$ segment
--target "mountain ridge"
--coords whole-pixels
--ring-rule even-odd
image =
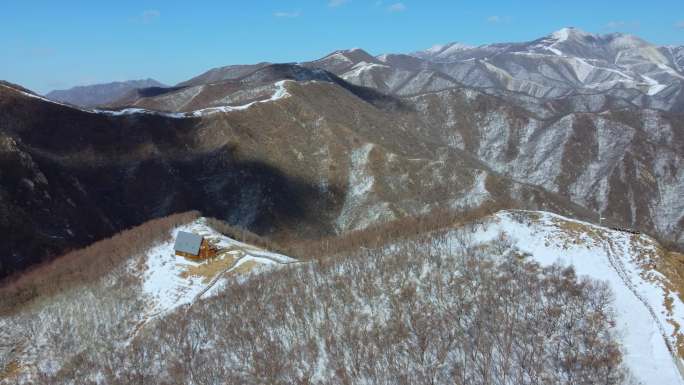
[[[466,65],[477,65],[462,79],[456,69],[404,54],[372,56],[361,49],[339,50],[313,62],[219,67],[220,71],[209,70],[181,86],[133,91],[104,109],[87,109],[55,103],[15,86],[16,93],[0,92],[1,134],[8,139],[6,159],[24,170],[4,176],[10,203],[22,206],[21,193],[44,187],[45,169],[79,169],[79,160],[87,159],[99,169],[121,178],[122,187],[107,183],[114,198],[107,206],[122,208],[128,206],[130,175],[172,181],[166,194],[180,197],[136,209],[140,215],[117,223],[114,213],[105,215],[108,231],[147,220],[151,214],[166,215],[169,209],[198,209],[202,194],[195,196],[180,188],[183,181],[170,175],[207,163],[206,182],[213,185],[231,162],[221,164],[218,159],[232,159],[237,149],[241,159],[261,165],[255,170],[269,170],[268,188],[288,190],[291,180],[296,191],[307,191],[326,218],[325,231],[343,232],[434,209],[459,208],[488,200],[516,202],[534,208],[554,207],[564,213],[589,219],[607,217],[617,225],[635,228],[679,245],[684,241],[684,208],[676,198],[684,192],[681,155],[684,151],[680,112],[652,108],[646,101],[670,91],[684,101],[676,83],[651,97],[636,89],[568,90],[553,98],[538,98],[528,92],[499,87],[506,72],[490,60],[467,60]],[[286,147],[266,145],[281,133],[279,127],[287,127],[291,135],[281,141]],[[92,170],[80,175],[93,185],[106,182]],[[563,58],[544,48],[543,59],[567,64]],[[556,33],[552,44],[571,40],[571,31]],[[224,219],[245,202],[241,198],[228,204]],[[285,219],[290,214],[267,199],[265,204]],[[566,87],[568,77],[560,77],[543,87]],[[553,74],[570,73],[568,67],[558,66]],[[467,85],[483,81],[492,82],[487,87]],[[87,202],[97,202],[99,198],[79,196]],[[366,181],[363,189],[354,187],[358,181]],[[58,132],[65,137],[58,140],[50,132]],[[180,159],[195,158],[191,166]],[[537,56],[522,55],[526,60],[536,60]],[[577,32],[577,39],[591,38]],[[263,188],[258,175],[254,183]],[[458,51],[476,49],[458,46]],[[45,121],[49,114],[58,120]],[[373,214],[364,220],[363,212]]]
[[[167,87],[162,83],[150,78],[137,80],[120,81],[80,86],[76,86],[68,89],[50,91],[45,96],[50,99],[61,102],[68,103],[82,107],[93,107],[110,103],[121,97],[126,93],[134,89],[156,87]]]

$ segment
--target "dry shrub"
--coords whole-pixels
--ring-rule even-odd
[[[368,250],[357,255],[280,269],[229,284],[222,293],[149,324],[132,344],[92,350],[74,360],[74,371],[50,376],[54,384],[71,383],[73,378],[94,378],[94,373],[108,373],[107,384],[139,383],[255,384],[483,384],[627,384],[627,375],[613,325],[612,296],[606,284],[577,277],[572,269],[559,266],[544,267],[507,253],[512,247],[502,238],[483,248],[465,246],[460,252],[440,247],[447,239],[440,233],[396,244],[395,250]]]
[[[259,247],[303,260],[319,259],[364,248],[371,248],[381,246],[390,242],[399,241],[435,231],[459,226],[469,223],[477,223],[486,217],[501,210],[516,208],[509,204],[505,205],[494,201],[487,201],[478,207],[461,211],[442,209],[434,210],[427,214],[416,216],[409,216],[378,224],[362,229],[323,238],[306,240],[297,239],[291,240],[276,241],[258,235],[249,231],[229,224],[219,219],[213,218],[207,218],[207,224],[215,230],[228,237]]]
[[[442,209],[432,211],[426,215],[406,217],[373,226],[367,228],[317,240],[294,242],[280,246],[278,250],[289,255],[305,259],[311,259],[324,257],[364,248],[372,248],[384,245],[390,242],[396,242],[443,229],[461,226],[468,223],[476,224],[485,218],[501,210],[514,208],[510,204],[506,205],[493,201],[486,201],[481,205],[472,209],[461,211]]]
[[[316,261],[270,270],[245,278],[233,278],[214,296],[197,302],[145,324],[133,340],[128,340],[136,317],[145,308],[134,289],[127,294],[125,283],[112,290],[92,289],[89,302],[75,294],[49,306],[41,315],[18,318],[11,330],[18,336],[39,335],[31,344],[41,358],[61,355],[61,370],[35,374],[41,384],[89,384],[99,381],[109,384],[147,383],[216,385],[221,384],[451,384],[626,384],[626,374],[615,329],[612,298],[608,285],[577,276],[572,269],[559,266],[543,267],[522,257],[503,236],[485,245],[472,243],[472,229],[467,225],[451,229],[462,221],[478,220],[497,208],[488,206],[469,214],[445,215],[413,223],[414,229],[391,224],[357,234],[382,241],[399,233],[406,237],[375,248],[369,246]],[[415,236],[417,229],[435,229],[444,228]],[[350,245],[340,243],[338,251]]]
[[[269,250],[274,251],[286,252],[281,245],[266,238],[258,235],[248,230],[231,225],[224,221],[216,218],[209,217],[206,220],[207,225],[222,234],[230,238],[255,246]]]
[[[109,238],[94,243],[88,247],[70,252],[63,256],[37,266],[27,271],[7,279],[0,286],[0,314],[10,313],[35,298],[52,295],[74,286],[88,283],[103,277],[129,258],[142,252],[149,248],[151,244],[169,239],[171,229],[185,223],[191,222],[201,215],[196,211],[190,211],[152,220],[141,225],[121,232]]]

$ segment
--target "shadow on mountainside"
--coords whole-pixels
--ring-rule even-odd
[[[257,161],[237,159],[229,148],[225,147],[212,152],[175,158],[157,157],[143,160],[121,161],[104,164],[81,162],[60,163],[41,155],[21,153],[8,157],[0,151],[1,170],[11,170],[0,175],[0,232],[5,235],[0,238],[0,278],[39,262],[91,243],[125,229],[174,213],[198,210],[204,215],[218,218],[256,233],[282,237],[312,237],[329,234],[333,230],[323,221],[324,213],[333,211],[340,200],[340,189],[332,187],[324,192],[307,181],[291,177],[272,165]],[[22,159],[31,159],[30,164],[22,164]]]

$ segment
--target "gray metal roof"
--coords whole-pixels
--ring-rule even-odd
[[[201,244],[203,238],[197,234],[179,231],[175,243],[174,247],[175,251],[185,252],[194,255],[199,255],[199,251]]]

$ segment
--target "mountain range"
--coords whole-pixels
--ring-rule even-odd
[[[153,79],[146,79],[142,80],[134,80],[82,86],[78,86],[64,90],[54,90],[44,95],[49,99],[74,105],[84,107],[92,107],[109,103],[118,100],[130,91],[141,88],[167,87],[167,86]]]
[[[10,255],[1,262],[4,274],[144,221],[178,211],[196,209],[260,233],[283,239],[338,234],[394,219],[438,210],[461,209],[491,202],[541,209],[643,231],[681,248],[684,243],[684,181],[684,131],[681,107],[682,47],[657,47],[629,34],[593,35],[575,29],[564,29],[532,42],[469,47],[459,44],[440,45],[418,53],[373,56],[360,49],[338,51],[316,61],[285,64],[264,63],[217,68],[172,87],[135,88],[97,110],[52,102],[8,82],[0,88],[0,105],[3,164],[12,165],[13,172],[1,175],[5,234],[3,247]],[[81,102],[85,105],[99,104],[95,99]]]
[[[598,35],[568,27],[531,42],[470,46],[454,42],[413,53],[372,55],[361,49],[339,50],[315,61],[224,66],[212,69],[170,87],[151,80],[88,86],[42,96],[11,82],[0,81],[0,370],[0,384],[260,383],[473,383],[684,384],[684,143],[684,47],[661,47],[627,34]],[[191,260],[174,253],[178,231],[193,232],[217,249],[215,259]]]

